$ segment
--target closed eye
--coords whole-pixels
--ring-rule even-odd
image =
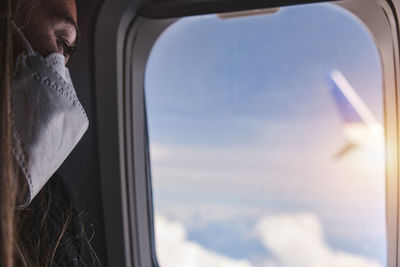
[[[57,41],[57,46],[61,49],[62,49],[63,54],[65,57],[69,57],[73,55],[77,52],[78,48],[79,48],[77,43],[76,41],[74,45],[70,45],[66,40],[62,38],[58,38]]]

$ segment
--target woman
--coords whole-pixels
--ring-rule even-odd
[[[87,118],[77,98],[65,64],[76,50],[79,43],[75,0],[1,0],[0,6],[0,148],[0,266],[92,266],[99,265],[93,252],[90,261],[85,259],[83,251],[92,249],[83,229],[83,220],[73,208],[61,179],[53,174],[79,140],[87,128]],[[50,183],[45,182],[53,175]]]

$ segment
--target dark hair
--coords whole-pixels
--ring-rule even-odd
[[[22,266],[100,266],[100,263],[90,244],[90,240],[94,232],[88,235],[88,229],[87,224],[90,219],[83,213],[78,213],[71,201],[65,185],[59,175],[55,174],[38,195],[27,208],[18,212],[18,226],[17,228],[20,232],[16,243],[17,265]],[[84,256],[86,251],[89,257]]]
[[[16,166],[12,152],[12,135],[11,112],[12,98],[11,94],[13,66],[13,52],[11,18],[19,3],[21,8],[25,8],[22,3],[28,3],[24,1],[0,0],[0,7],[0,135],[0,266],[4,267],[23,266],[97,266],[101,265],[90,244],[90,240],[93,235],[88,233],[87,220],[84,213],[78,213],[72,204],[71,197],[61,179],[58,175],[53,176],[50,181],[41,191],[27,208],[22,210],[16,210],[17,203],[22,203],[25,187],[23,175]]]
[[[17,186],[18,180],[15,171],[12,153],[11,120],[11,93],[12,71],[12,63],[13,59],[12,50],[11,30],[12,0],[2,0],[0,3],[0,90],[0,265],[6,267],[14,266],[14,250],[15,226],[15,206],[17,195]]]

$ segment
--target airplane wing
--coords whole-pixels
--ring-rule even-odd
[[[334,158],[337,160],[341,158],[347,154],[351,151],[357,148],[358,146],[353,143],[349,142],[344,146],[335,154]]]
[[[375,130],[380,130],[381,126],[368,108],[349,83],[343,75],[339,71],[335,70],[330,73],[330,78],[332,85],[332,91],[335,102],[344,123],[343,129],[350,129],[364,124],[366,129]],[[334,158],[339,159],[358,147],[359,145],[357,141],[348,138],[346,145],[335,154]]]
[[[335,70],[330,73],[330,77],[332,84],[333,93],[344,123],[365,123],[370,126],[379,124],[372,113],[365,104],[345,78],[339,71]]]

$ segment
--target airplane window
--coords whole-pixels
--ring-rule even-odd
[[[155,219],[156,252],[161,267],[221,266],[240,267],[299,267],[326,266],[377,267],[386,265],[385,179],[382,70],[378,50],[369,32],[356,17],[337,5],[327,3],[293,6],[252,16],[234,16],[206,15],[181,18],[174,23],[160,36],[153,49],[146,68],[145,89],[148,122]]]

